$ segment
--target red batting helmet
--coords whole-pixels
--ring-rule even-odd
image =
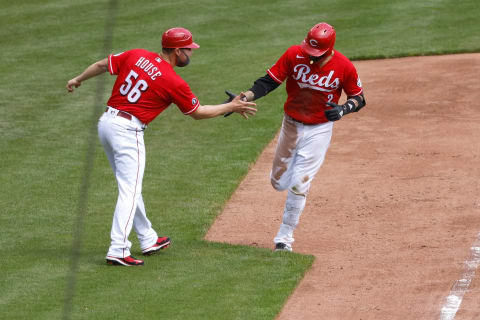
[[[311,56],[318,57],[332,50],[334,46],[336,33],[334,28],[330,25],[326,23],[322,22],[317,24],[313,27],[309,31],[306,38],[302,42],[301,47],[303,51],[307,54]]]
[[[162,48],[186,48],[197,49],[201,46],[193,42],[193,37],[190,31],[184,28],[172,28],[164,32],[162,36]]]

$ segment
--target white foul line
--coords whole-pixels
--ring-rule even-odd
[[[469,260],[465,261],[464,269],[464,273],[461,279],[456,281],[452,287],[449,295],[446,300],[446,302],[441,309],[440,320],[453,320],[462,302],[463,296],[467,292],[473,277],[474,277],[476,270],[480,263],[480,232],[474,244],[470,249],[471,253]]]

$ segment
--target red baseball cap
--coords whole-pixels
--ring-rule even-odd
[[[175,27],[177,28],[172,28],[164,32],[162,36],[162,48],[186,48],[197,49],[201,47],[193,41],[193,37],[190,31],[184,28]]]
[[[316,57],[321,56],[327,52],[333,50],[334,45],[335,41],[336,35],[335,29],[330,25],[324,22],[317,24],[311,28],[306,37],[301,44],[301,48],[308,55]]]

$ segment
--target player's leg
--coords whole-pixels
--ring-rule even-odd
[[[292,251],[292,245],[295,240],[293,236],[294,231],[298,225],[299,219],[305,205],[306,199],[306,195],[300,195],[296,194],[289,190],[287,196],[285,204],[282,218],[282,222],[278,231],[274,239],[275,246],[276,250],[281,250]]]
[[[292,174],[290,189],[294,194],[307,196],[311,183],[324,161],[326,153],[330,145],[333,127],[333,122],[327,122],[327,123],[311,126],[304,126],[304,138],[299,142],[297,150],[295,165]]]
[[[274,240],[277,249],[286,250],[290,251],[294,240],[293,233],[297,226],[306,203],[306,197],[313,179],[324,161],[325,155],[330,144],[332,129],[333,125],[330,121],[329,123],[313,126],[304,126],[303,131],[303,138],[299,141],[291,178],[291,184],[289,188],[283,214],[282,223]]]
[[[297,149],[298,145],[303,138],[303,125],[294,121],[289,116],[284,117],[274,158],[272,170],[270,175],[272,186],[277,190],[282,191],[288,189],[292,183],[292,177],[295,166],[297,154]],[[276,248],[283,250],[291,250],[291,244],[294,241],[292,236],[295,222],[290,220],[292,216],[287,213],[292,210],[292,206],[298,206],[302,204],[290,201],[285,206],[282,223],[274,240]]]
[[[285,190],[290,186],[293,166],[292,165],[295,161],[296,149],[301,133],[298,123],[293,121],[290,117],[285,116],[283,120],[282,125],[277,144],[273,161],[272,169],[270,175],[271,184],[276,190],[281,191]]]

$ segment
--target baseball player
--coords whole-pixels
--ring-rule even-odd
[[[356,112],[366,105],[360,79],[352,62],[334,48],[336,34],[334,28],[328,24],[323,22],[315,25],[301,44],[291,46],[267,72],[265,76],[261,77],[255,81],[253,87],[241,95],[243,100],[250,101],[261,98],[276,88],[286,80],[287,99],[284,105],[285,112],[270,176],[272,186],[279,191],[288,190],[282,222],[274,240],[276,251],[291,251],[294,240],[293,234],[305,205],[308,192],[312,181],[322,164],[332,136],[333,122],[352,112]],[[342,90],[347,94],[347,101],[342,105],[338,105]]]
[[[174,67],[184,67],[188,65],[194,49],[198,49],[199,45],[195,43],[189,30],[182,28],[171,28],[162,35],[162,51],[158,53],[140,49],[136,49],[112,55],[89,66],[83,73],[68,81],[66,88],[70,93],[84,81],[107,71],[117,76],[108,105],[98,123],[98,134],[116,178],[119,192],[111,230],[111,242],[106,258],[107,263],[112,265],[133,266],[143,265],[145,261],[134,258],[130,253],[131,243],[128,239],[132,226],[137,234],[143,255],[151,255],[168,246],[171,242],[168,237],[158,236],[147,217],[142,196],[142,182],[145,165],[145,157],[144,132],[148,124],[172,103],[176,104],[183,113],[197,119],[211,118],[230,112],[240,113],[245,118],[256,113],[255,103],[240,101],[240,96],[227,103],[216,105],[202,105],[184,80],[174,71]]]

